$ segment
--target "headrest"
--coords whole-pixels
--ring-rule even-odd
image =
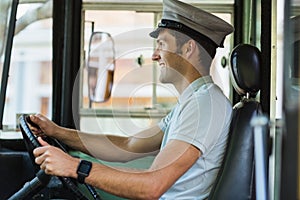
[[[261,69],[261,53],[257,47],[247,44],[240,44],[233,49],[230,55],[230,69],[231,81],[235,89],[239,95],[249,94],[250,97],[255,97],[259,90],[260,90],[261,78],[260,67]]]

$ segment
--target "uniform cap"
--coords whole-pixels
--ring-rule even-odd
[[[214,44],[215,48],[219,47],[223,47],[223,43],[226,36],[234,31],[234,28],[229,24],[223,20],[219,18],[214,15],[203,10],[177,0],[163,0],[163,15],[161,21],[158,25],[157,29],[150,33],[150,37],[157,38],[161,28],[167,28],[179,31],[189,36],[197,41],[200,40],[206,40]]]

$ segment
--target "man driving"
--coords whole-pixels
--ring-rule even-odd
[[[34,150],[35,162],[48,174],[59,176],[75,178],[81,183],[86,183],[115,195],[131,199],[207,199],[222,162],[227,143],[228,134],[232,111],[232,105],[218,86],[214,83],[210,74],[210,66],[218,47],[223,47],[224,38],[234,30],[232,26],[223,20],[211,14],[193,6],[176,0],[163,0],[163,16],[156,30],[150,33],[151,37],[155,38],[157,44],[152,56],[152,60],[158,62],[161,69],[160,82],[173,84],[180,94],[178,102],[168,115],[161,120],[159,124],[129,137],[125,137],[109,135],[84,133],[80,131],[59,126],[40,114],[30,116],[32,121],[37,124],[39,129],[32,127],[33,132],[38,135],[46,135],[58,139],[73,148],[103,160],[124,162],[150,155],[156,156],[150,168],[145,170],[118,169],[70,156],[59,149],[49,145],[41,137],[37,138],[43,146]],[[89,169],[85,176],[80,173],[83,165]]]

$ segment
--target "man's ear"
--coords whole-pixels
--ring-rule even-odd
[[[195,40],[191,40],[193,39],[189,40],[186,44],[186,53],[187,57],[189,57],[194,53],[196,48],[196,44]]]

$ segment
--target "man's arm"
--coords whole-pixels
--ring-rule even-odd
[[[159,151],[163,135],[163,133],[158,126],[155,126],[138,133],[133,136],[127,137],[116,136],[110,135],[101,135],[90,134],[78,132],[78,137],[77,144],[72,144],[77,148],[84,151],[97,158],[108,161],[112,161],[125,162],[150,155],[156,155]],[[66,143],[72,145],[71,139],[70,142]]]
[[[85,180],[85,182],[96,187],[115,195],[133,199],[157,199],[171,187],[176,181],[182,175],[194,164],[201,154],[200,150],[195,147],[194,146],[184,142],[176,140],[171,140],[166,146],[157,156],[152,166],[148,171],[138,172],[131,172],[114,169],[97,163],[93,163],[93,166],[89,175]],[[45,172],[53,175],[77,178],[76,170],[79,163],[79,159],[68,156],[57,148],[49,146],[44,146],[34,150],[34,154],[36,157],[36,163],[41,165],[41,168],[45,170]]]
[[[97,134],[91,134],[85,133],[72,129],[61,127],[57,125],[47,118],[40,114],[36,114],[38,115],[31,116],[31,120],[39,126],[41,130],[34,130],[34,127],[32,128],[36,134],[43,133],[51,137],[53,137],[61,141],[67,145],[75,149],[91,155],[97,158],[108,161],[114,161],[123,162],[146,156],[151,155],[156,155],[160,147],[163,135],[163,133],[158,126],[155,126],[140,132],[133,136],[129,137],[125,137],[109,135]]]

